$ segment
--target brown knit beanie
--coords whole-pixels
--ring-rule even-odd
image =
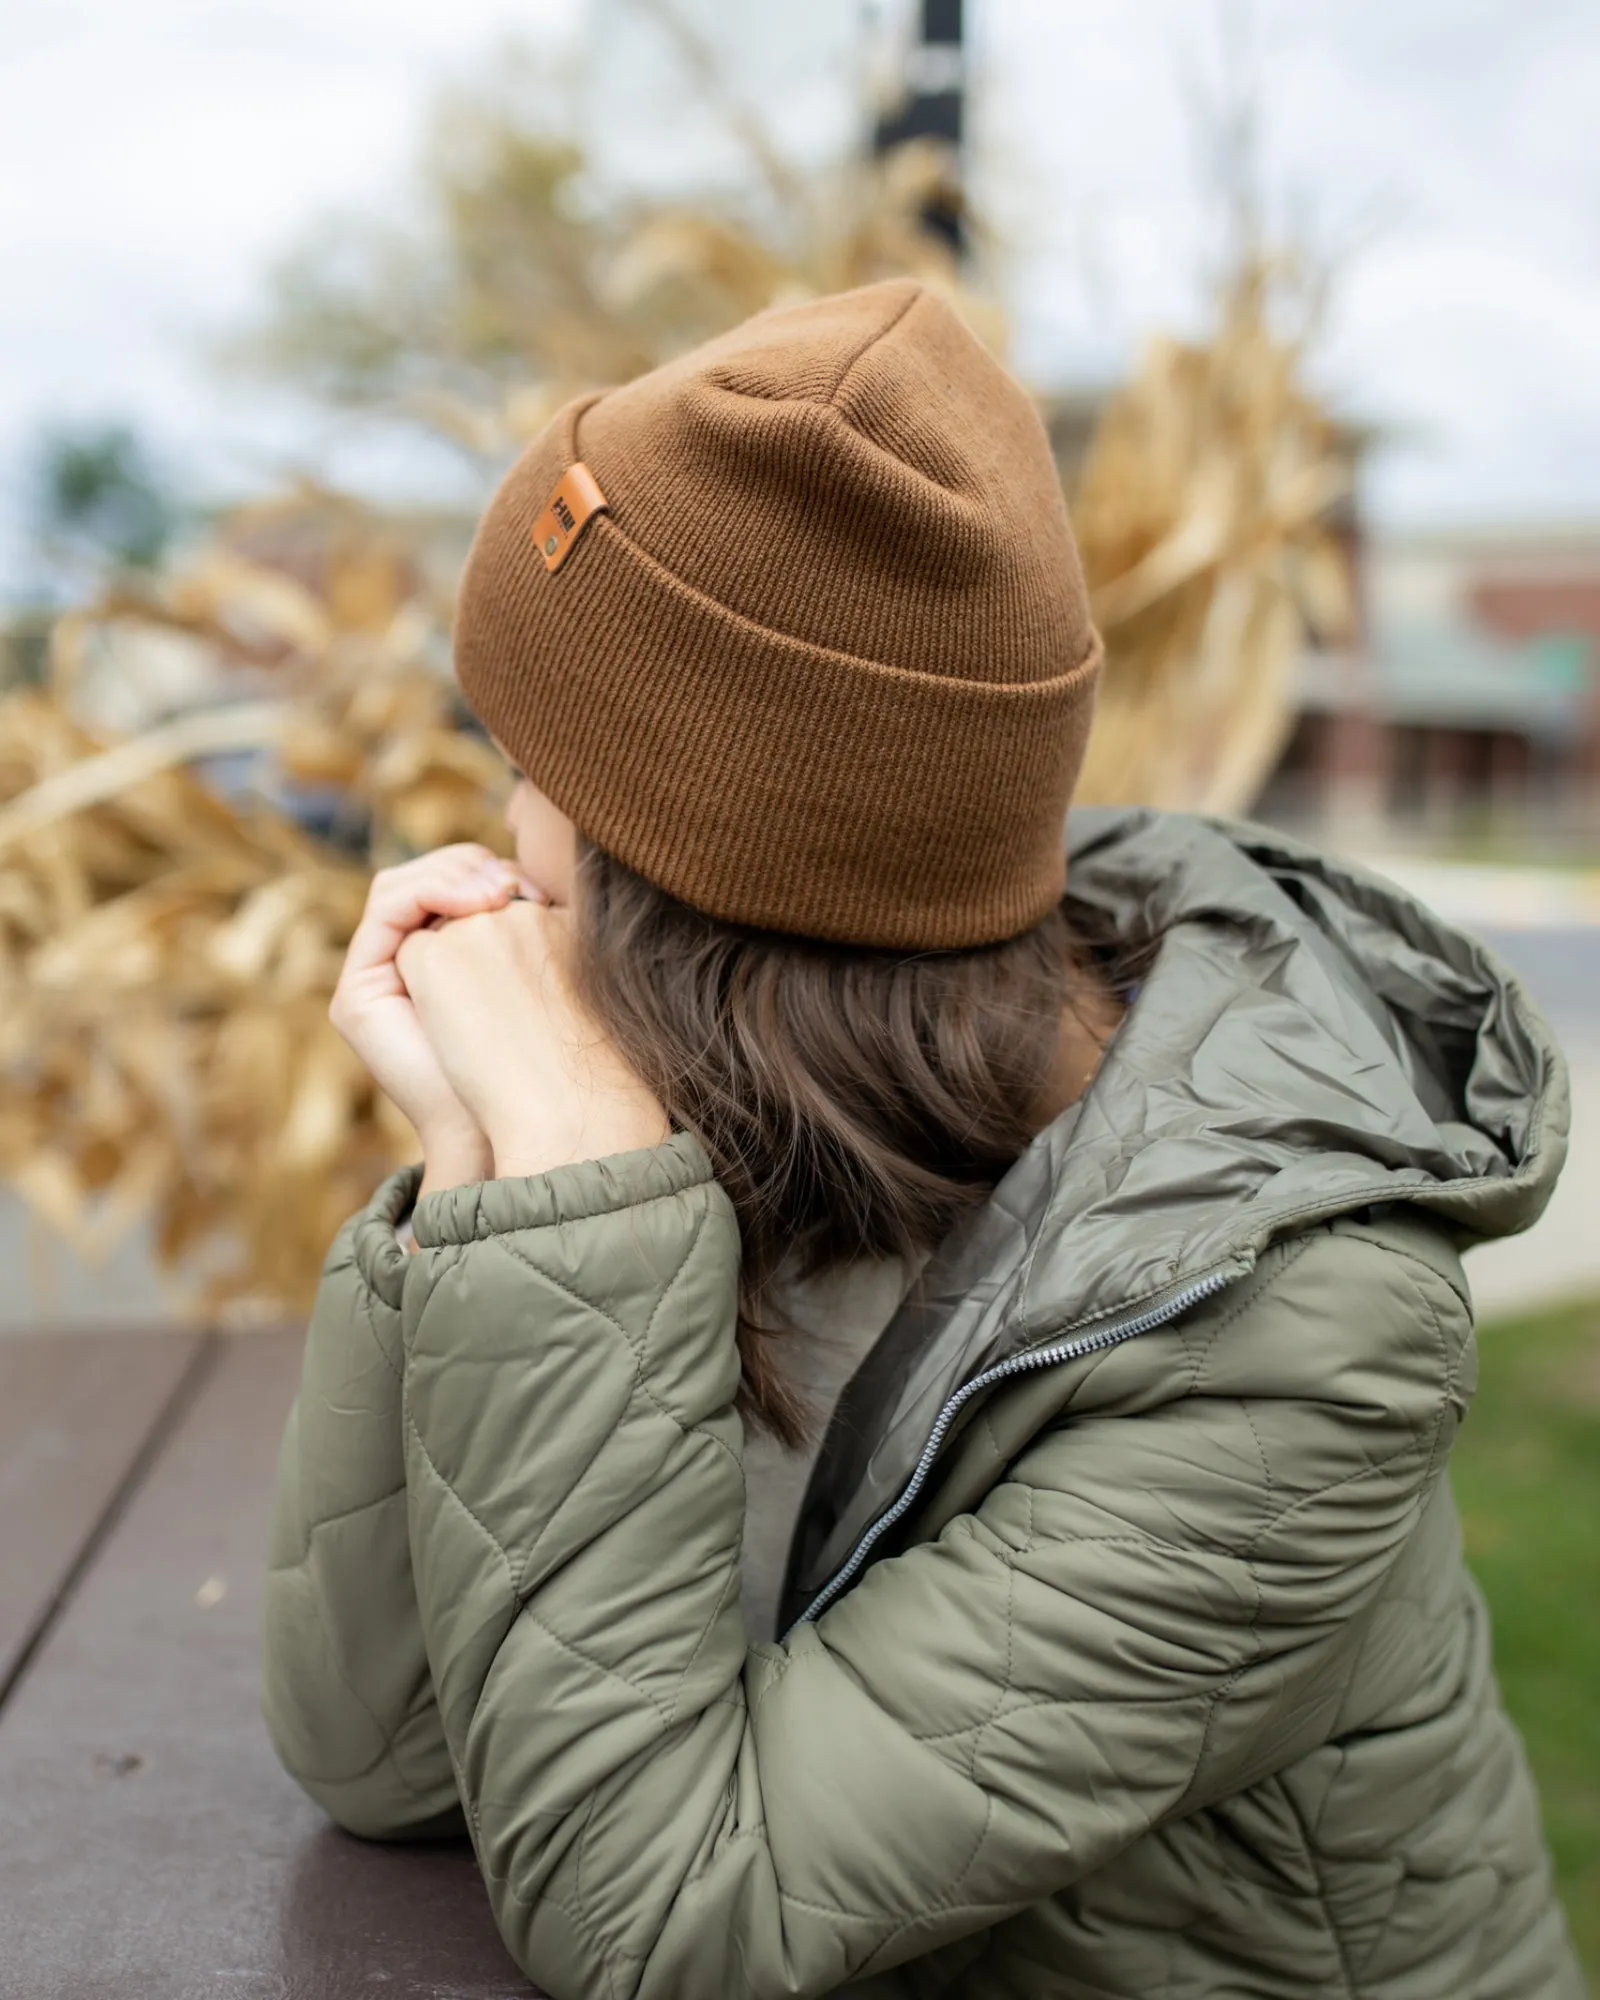
[[[621,388],[569,405],[525,451],[486,512],[464,578],[456,629],[457,670],[468,702],[531,780],[593,841],[679,900],[721,919],[822,939],[909,950],[969,947],[1015,935],[1045,916],[1064,890],[1063,821],[1089,729],[1101,652],[1047,439],[1028,397],[938,295],[896,280],[765,314]]]

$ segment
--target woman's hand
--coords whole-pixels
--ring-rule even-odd
[[[494,912],[460,918],[434,930],[415,930],[400,944],[398,968],[430,1047],[454,1095],[488,1137],[495,1174],[502,1178],[546,1172],[554,1167],[664,1143],[671,1124],[657,1100],[573,994],[565,971],[570,937],[567,911],[517,901]]]
[[[490,1170],[489,1146],[483,1130],[455,1093],[429,1044],[397,966],[397,954],[406,939],[437,918],[461,918],[503,908],[520,891],[532,894],[514,866],[479,844],[462,843],[434,851],[375,875],[361,921],[351,940],[329,1011],[333,1025],[362,1059],[378,1083],[416,1129],[423,1148],[427,1184],[437,1186],[483,1178]]]

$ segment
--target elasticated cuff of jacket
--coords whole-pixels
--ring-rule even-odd
[[[560,1167],[541,1175],[490,1180],[430,1193],[417,1204],[413,1221],[416,1242],[421,1250],[464,1244],[501,1234],[578,1221],[676,1194],[713,1179],[709,1160],[695,1135],[682,1131],[662,1145]]]
[[[415,1164],[398,1170],[382,1183],[364,1211],[357,1214],[352,1225],[352,1250],[357,1271],[369,1289],[392,1310],[400,1310],[408,1255],[395,1234],[400,1220],[412,1209],[423,1174],[423,1167]]]

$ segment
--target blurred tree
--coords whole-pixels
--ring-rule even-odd
[[[181,510],[171,488],[155,467],[144,444],[127,424],[110,424],[78,430],[59,429],[46,433],[37,449],[31,507],[34,542],[47,567],[98,578],[117,570],[152,570],[160,563],[181,520]]]
[[[679,70],[672,117],[714,121],[735,144],[743,168],[733,179],[685,193],[645,191],[608,173],[580,133],[581,73],[515,52],[503,53],[480,83],[444,97],[423,155],[415,213],[403,223],[355,216],[325,225],[279,265],[264,320],[231,347],[233,358],[329,405],[420,425],[496,459],[582,389],[623,381],[770,304],[908,272],[952,295],[994,345],[1004,338],[997,309],[964,285],[951,241],[926,226],[933,193],[948,190],[948,165],[935,145],[912,142],[874,160],[861,150],[820,172],[801,172],[780,152],[762,118],[743,101],[714,44],[672,0],[629,0],[630,10],[664,37]]]

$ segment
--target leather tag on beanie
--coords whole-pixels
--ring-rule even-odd
[[[550,572],[558,570],[567,558],[589,520],[598,513],[608,510],[608,503],[592,472],[582,461],[570,466],[557,484],[533,529],[533,538]]]

